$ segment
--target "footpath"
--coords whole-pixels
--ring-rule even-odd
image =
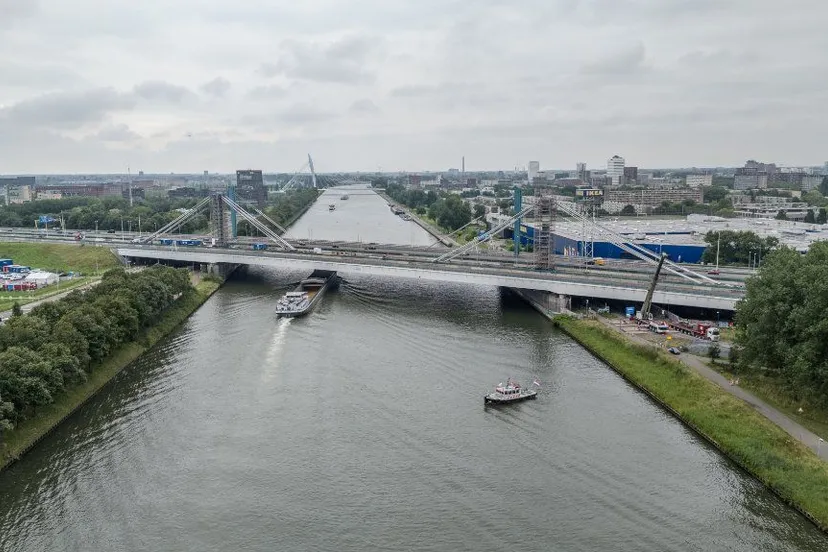
[[[65,291],[52,294],[32,302],[27,303],[21,306],[21,310],[23,313],[27,313],[37,306],[41,304],[58,300],[66,296],[74,291],[82,291],[90,288],[96,285],[100,282],[100,279],[96,279],[83,285],[71,288]],[[0,319],[5,320],[12,316],[12,310],[7,310],[9,311],[0,312]]]
[[[682,353],[676,359],[710,381],[716,384],[730,394],[744,401],[757,411],[803,444],[810,448],[822,459],[828,461],[828,445],[823,439],[792,419],[782,412],[739,386],[732,384],[729,380],[713,369],[709,367],[703,359],[692,354]],[[633,332],[638,330],[636,324],[598,316],[597,320],[607,327],[622,334],[628,339],[638,344],[660,349],[661,347]]]

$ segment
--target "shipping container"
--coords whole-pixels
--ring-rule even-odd
[[[160,239],[159,241],[160,245],[171,245],[173,244],[173,240],[171,239]]]
[[[12,259],[0,259],[0,267],[5,266],[12,265],[14,264]]]

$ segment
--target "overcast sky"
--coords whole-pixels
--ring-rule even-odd
[[[600,169],[614,153],[641,167],[737,165],[750,158],[794,166],[828,162],[828,4],[826,0],[262,0],[0,0],[0,174],[145,171],[150,172],[226,172],[241,168],[290,171],[298,169],[310,151],[318,170],[442,170],[458,166],[464,154],[467,170],[510,169],[537,159],[543,168],[573,168],[578,160]]]

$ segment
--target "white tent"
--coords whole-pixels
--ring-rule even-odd
[[[48,272],[30,272],[23,281],[28,282],[32,282],[36,284],[38,288],[40,288],[51,285],[57,284],[59,280],[59,276],[57,274]]]

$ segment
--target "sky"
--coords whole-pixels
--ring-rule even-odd
[[[310,152],[318,171],[415,171],[457,168],[465,155],[466,170],[509,170],[537,159],[542,168],[573,168],[580,160],[599,170],[614,153],[640,167],[738,166],[750,159],[795,166],[828,162],[828,2],[817,0],[251,0],[0,0],[0,174],[165,172],[230,172],[243,167],[288,172],[300,169]]]

